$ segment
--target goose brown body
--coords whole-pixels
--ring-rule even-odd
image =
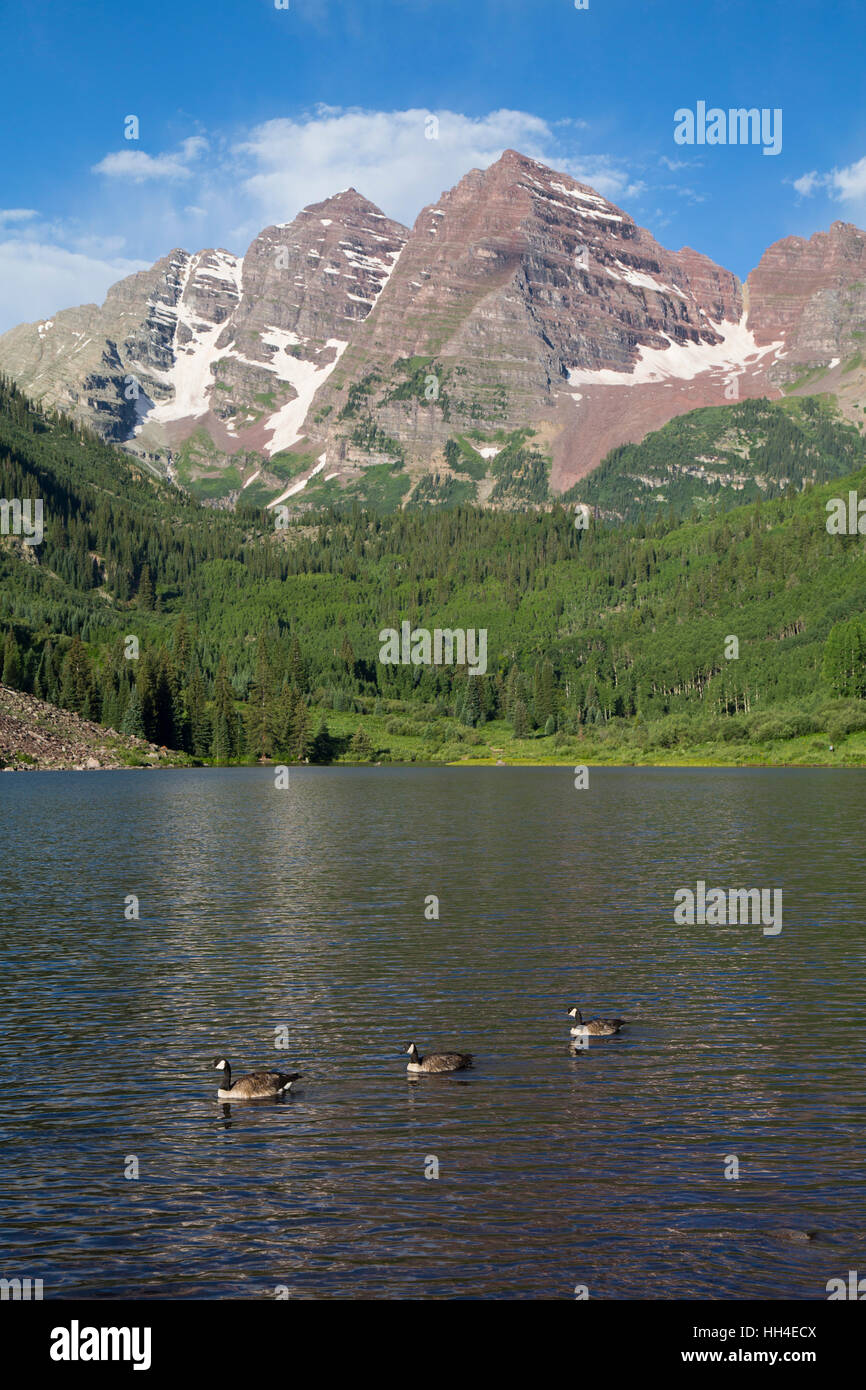
[[[406,1070],[415,1073],[440,1073],[457,1071],[471,1068],[473,1064],[472,1055],[453,1052],[436,1053],[423,1057],[418,1053],[417,1046],[413,1043],[407,1051],[410,1059]]]
[[[609,1018],[597,1017],[584,1022],[580,1009],[574,1008],[569,1011],[569,1017],[576,1018],[578,1026],[571,1029],[571,1035],[576,1036],[587,1034],[591,1036],[610,1036],[618,1033],[628,1020],[617,1018]]]
[[[275,1071],[261,1070],[249,1073],[232,1083],[230,1064],[223,1059],[214,1059],[214,1069],[223,1071],[223,1085],[218,1089],[217,1096],[222,1099],[261,1099],[278,1096],[289,1090],[293,1082],[300,1077],[301,1073],[280,1073]]]

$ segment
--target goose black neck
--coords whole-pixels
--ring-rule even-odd
[[[227,1062],[223,1069],[223,1076],[222,1089],[227,1091],[231,1089],[231,1067]]]

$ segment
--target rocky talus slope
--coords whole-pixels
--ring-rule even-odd
[[[0,685],[0,770],[85,770],[114,769],[132,766],[164,766],[184,762],[182,756],[140,739],[122,735],[22,692]]]

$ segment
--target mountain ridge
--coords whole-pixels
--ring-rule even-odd
[[[303,210],[292,221],[263,228],[242,258],[222,249],[174,252],[110,288],[103,305],[61,310],[53,319],[16,327],[0,338],[0,366],[34,397],[71,413],[199,497],[219,505],[313,506],[348,492],[363,499],[384,486],[397,505],[452,490],[489,505],[526,505],[529,496],[499,486],[495,459],[519,436],[531,439],[549,498],[564,493],[595,468],[612,448],[637,443],[669,420],[697,407],[803,391],[817,372],[848,420],[863,416],[866,380],[859,348],[866,311],[866,232],[840,220],[809,238],[787,237],[769,247],[745,283],[693,247],[669,250],[593,188],[510,149],[487,169],[472,169],[404,228],[351,187]]]

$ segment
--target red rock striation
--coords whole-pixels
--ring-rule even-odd
[[[241,260],[224,251],[177,252],[111,289],[104,305],[66,311],[41,324],[20,326],[0,339],[0,365],[34,395],[80,415],[107,436],[161,463],[194,436],[209,491],[230,462],[242,479],[224,503],[255,482],[259,501],[295,494],[315,474],[348,482],[376,462],[406,463],[412,475],[447,469],[446,447],[471,432],[488,460],[506,431],[533,429],[536,446],[552,459],[551,486],[563,490],[598,464],[610,447],[635,441],[687,409],[789,390],[831,390],[855,419],[866,390],[859,354],[866,307],[866,233],[841,222],[807,240],[790,237],[771,246],[746,284],[692,248],[668,251],[618,207],[586,185],[509,149],[486,171],[474,170],[420,214],[410,233],[351,188],[305,210],[289,223],[264,229]],[[129,401],[129,373],[141,384],[142,400]],[[195,468],[181,481],[195,487]]]

